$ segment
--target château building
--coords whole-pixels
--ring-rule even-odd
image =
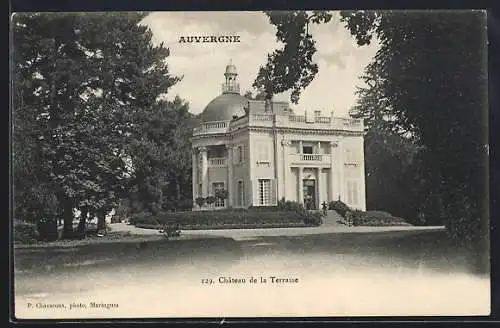
[[[193,156],[193,201],[200,197],[215,196],[217,190],[227,190],[228,199],[215,201],[214,208],[261,206],[275,206],[280,199],[300,202],[310,209],[320,209],[323,201],[341,200],[353,208],[365,210],[364,130],[362,120],[348,118],[334,117],[333,112],[326,116],[319,111],[310,112],[306,110],[305,115],[295,115],[286,102],[275,101],[271,102],[249,100],[240,94],[236,67],[230,62],[224,73],[225,81],[222,85],[222,94],[213,99],[206,107],[201,115],[202,123],[194,129],[192,138]],[[195,201],[194,210],[200,210]]]

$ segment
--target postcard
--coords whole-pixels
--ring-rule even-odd
[[[11,20],[11,82],[13,211],[12,222],[14,313],[16,319],[240,318],[251,317],[469,316],[490,314],[488,171],[488,98],[486,12],[482,11],[313,11],[215,11],[63,13],[13,13]]]

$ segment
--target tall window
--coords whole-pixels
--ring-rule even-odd
[[[199,184],[198,189],[198,196],[201,197],[202,197],[203,193],[203,188],[202,184]]]
[[[244,206],[245,202],[244,194],[244,182],[240,180],[239,182],[238,180],[238,205],[240,206]]]
[[[258,145],[258,160],[261,161],[268,161],[269,159],[269,148],[267,144],[262,143]]]
[[[216,196],[220,190],[224,190],[224,183],[222,182],[212,183],[213,189],[213,195]],[[215,207],[217,208],[224,207],[225,205],[225,201],[226,200],[217,198],[215,203],[214,204]]]
[[[346,154],[345,152],[346,157],[345,162],[349,164],[357,164],[356,156],[355,152],[351,149],[346,149]]]
[[[268,179],[259,179],[259,204],[262,206],[266,206],[270,205],[270,180]]]
[[[240,144],[237,149],[238,149],[238,163],[242,163],[244,160],[244,155],[243,148]]]
[[[348,199],[348,203],[352,205],[357,205],[358,203],[358,190],[357,181],[353,180],[347,182]]]

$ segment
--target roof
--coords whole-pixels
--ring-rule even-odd
[[[208,104],[204,110],[201,115],[203,122],[218,121],[232,120],[234,116],[241,117],[246,115],[245,107],[247,107],[248,103],[248,99],[236,93],[225,93],[215,98]]]

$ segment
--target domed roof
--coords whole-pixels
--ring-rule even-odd
[[[204,122],[217,121],[232,120],[234,116],[241,117],[246,115],[245,109],[243,108],[247,107],[248,99],[244,97],[237,93],[225,93],[213,99],[206,107],[202,113],[201,117]]]

